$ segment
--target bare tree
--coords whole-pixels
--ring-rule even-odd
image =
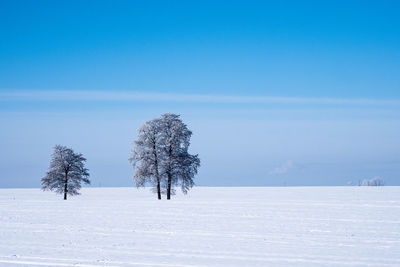
[[[365,179],[362,181],[362,185],[365,186],[384,186],[384,180],[377,176],[371,179]]]
[[[60,145],[56,145],[53,152],[52,157],[49,168],[49,170],[46,174],[46,176],[41,179],[42,185],[42,190],[47,190],[54,191],[60,194],[64,194],[64,200],[66,200],[68,195],[79,195],[79,191],[81,187],[81,183],[90,184],[89,177],[88,169],[84,168],[84,162],[87,160],[80,153],[78,154],[74,153],[72,149]]]
[[[161,168],[167,199],[170,199],[174,191],[173,186],[180,184],[182,191],[186,194],[189,189],[194,185],[193,179],[195,174],[197,174],[197,169],[200,165],[200,161],[197,155],[189,155],[188,150],[192,133],[182,121],[179,115],[168,113],[161,115],[161,137],[162,135],[161,145],[163,154]]]
[[[145,122],[143,126],[138,131],[138,136],[136,141],[134,141],[134,148],[131,155],[130,160],[135,170],[134,179],[136,187],[144,187],[148,183],[152,184],[155,188],[159,199],[161,199],[161,179],[159,171],[161,148],[160,143],[161,138],[160,131],[160,119],[153,119],[153,120]]]
[[[134,148],[131,155],[130,160],[135,170],[134,179],[136,187],[143,187],[147,184],[154,185],[154,190],[158,195],[158,199],[161,199],[161,194],[166,194],[168,199],[170,199],[176,185],[181,185],[182,191],[186,194],[189,189],[194,185],[193,177],[197,173],[197,169],[200,165],[200,161],[197,155],[189,155],[188,150],[192,133],[176,114],[165,113],[159,118],[146,122],[138,131],[138,136],[136,141],[134,141]]]

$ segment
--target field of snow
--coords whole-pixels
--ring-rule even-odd
[[[87,188],[82,190],[82,195],[63,200],[61,195],[34,189],[0,189],[0,266],[216,266],[400,266],[400,187],[309,187],[253,188],[249,187],[235,188],[196,187],[186,196],[179,194],[170,201],[158,201],[155,196],[146,189],[140,190],[133,188]]]

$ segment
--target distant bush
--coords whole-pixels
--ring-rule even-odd
[[[384,180],[379,177],[375,177],[371,179],[364,179],[362,182],[362,186],[384,186]]]

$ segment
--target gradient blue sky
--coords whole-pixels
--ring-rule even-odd
[[[143,122],[166,112],[177,112],[193,131],[191,151],[200,155],[202,165],[196,181],[200,185],[344,185],[350,181],[380,176],[390,185],[400,185],[400,1],[243,1],[102,1],[0,1],[0,187],[37,187],[48,166],[54,144],[66,145],[86,155],[94,186],[132,186],[133,171],[127,160],[138,128]]]

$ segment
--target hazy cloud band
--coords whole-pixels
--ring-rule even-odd
[[[261,104],[309,104],[332,105],[365,105],[370,106],[391,105],[400,106],[400,99],[380,99],[354,98],[328,98],[306,97],[287,97],[265,96],[252,96],[205,94],[187,94],[165,93],[150,93],[134,91],[97,91],[83,90],[79,91],[75,90],[42,90],[38,91],[28,90],[23,91],[19,90],[4,90],[0,92],[0,101],[8,101],[12,102],[25,101],[102,101],[118,102],[120,101],[155,102],[179,102],[202,103],[214,103]]]

